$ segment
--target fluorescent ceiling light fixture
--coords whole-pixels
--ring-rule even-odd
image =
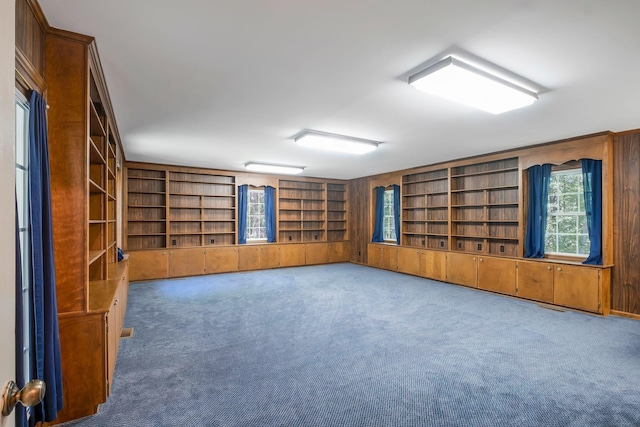
[[[378,148],[379,142],[358,138],[312,130],[304,130],[295,136],[294,141],[301,146],[309,148],[327,151],[355,154],[364,154],[373,151]]]
[[[422,91],[494,114],[498,114],[515,109],[530,105],[538,99],[537,94],[508,81],[461,61],[456,58],[449,56],[424,70],[409,77],[409,84]]]
[[[296,166],[279,165],[251,162],[245,163],[245,168],[250,171],[257,172],[279,174],[290,174],[290,175],[302,173],[304,171],[304,167]]]

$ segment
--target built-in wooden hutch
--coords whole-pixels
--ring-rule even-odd
[[[245,245],[237,245],[237,187],[246,181],[247,173],[129,162],[126,165],[126,204],[125,217],[127,237],[125,247],[130,256],[131,280],[142,280],[326,263],[349,261],[347,221],[347,181],[306,178],[279,177],[254,174],[249,180],[254,188],[272,184],[276,190],[277,243],[253,243]]]
[[[370,178],[370,193],[377,184],[401,183],[401,245],[368,244],[368,265],[556,305],[607,315],[610,311],[611,268],[613,263],[612,241],[613,231],[612,213],[613,185],[611,173],[612,159],[612,134],[605,133],[596,135],[420,168]],[[526,221],[527,177],[525,170],[533,165],[547,163],[558,165],[583,158],[603,160],[603,266],[584,266],[579,258],[547,258],[536,260],[523,258]]]

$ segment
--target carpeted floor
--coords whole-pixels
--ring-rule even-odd
[[[603,318],[569,311],[561,312],[545,309],[528,302],[456,286],[352,264],[337,264],[137,283],[131,284],[126,324],[135,328],[134,336],[121,342],[111,397],[97,415],[65,426],[117,427],[130,426],[486,426],[640,426],[640,322],[614,316]]]

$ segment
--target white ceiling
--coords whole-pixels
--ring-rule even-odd
[[[607,130],[618,131],[640,128],[640,1],[636,0],[341,0],[169,1],[39,0],[51,26],[95,36],[127,158],[131,160],[234,170],[241,170],[247,161],[307,166],[304,175],[348,179]],[[446,51],[468,52],[536,83],[543,92],[532,106],[495,116],[421,93],[406,84],[409,73]],[[323,153],[300,148],[289,138],[306,128],[386,142],[377,151],[361,156]]]

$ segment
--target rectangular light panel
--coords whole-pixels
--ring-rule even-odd
[[[498,114],[515,109],[530,105],[538,99],[536,94],[482,70],[481,70],[450,56],[409,78],[409,84],[422,91],[494,114]]]
[[[354,154],[364,154],[373,151],[378,148],[378,143],[373,141],[322,132],[309,130],[305,130],[295,138],[296,143],[304,147],[326,151]]]

